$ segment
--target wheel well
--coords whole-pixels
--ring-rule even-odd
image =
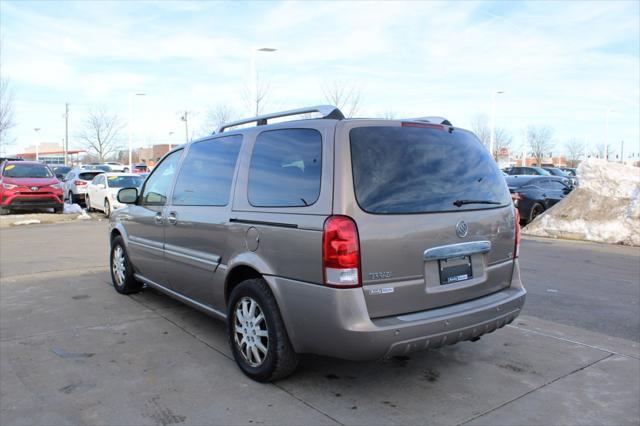
[[[243,281],[249,279],[256,278],[260,278],[263,276],[261,274],[251,267],[245,265],[241,265],[234,268],[228,273],[225,284],[225,290],[224,294],[225,300],[225,305],[228,301],[231,293],[235,287]]]
[[[110,238],[110,244],[114,242],[113,241],[116,237],[121,236],[121,233],[116,229],[115,229],[111,231]]]

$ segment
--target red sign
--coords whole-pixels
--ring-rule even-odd
[[[507,148],[501,148],[499,151],[499,156],[502,157],[507,157],[509,156],[509,152]]]

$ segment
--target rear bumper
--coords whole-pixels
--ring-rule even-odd
[[[511,287],[478,299],[445,307],[403,315],[374,319],[369,318],[362,289],[336,289],[275,277],[265,277],[276,297],[292,343],[296,351],[302,353],[311,353],[353,360],[369,360],[398,355],[468,340],[496,330],[511,322],[518,316],[525,301],[526,292],[521,282],[516,261]]]

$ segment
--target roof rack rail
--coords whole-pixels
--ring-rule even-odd
[[[443,117],[435,116],[426,116],[428,117],[423,117],[413,118],[409,120],[416,121],[427,122],[437,124],[441,124],[449,126],[453,126],[451,122],[447,119]]]
[[[323,119],[332,119],[341,120],[345,118],[342,112],[337,107],[329,105],[317,105],[319,106],[314,106],[267,114],[260,115],[255,117],[243,119],[223,124],[215,133],[223,133],[225,129],[241,125],[255,122],[257,126],[266,125],[268,120],[276,118],[298,115],[317,112],[321,114]]]

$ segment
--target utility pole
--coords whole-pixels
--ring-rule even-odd
[[[185,141],[187,142],[189,141],[188,124],[188,111],[185,110],[185,111],[182,117],[181,116],[181,120],[185,122]]]
[[[68,135],[69,113],[69,103],[65,103],[65,131],[64,152],[64,165],[66,166],[68,162]]]

